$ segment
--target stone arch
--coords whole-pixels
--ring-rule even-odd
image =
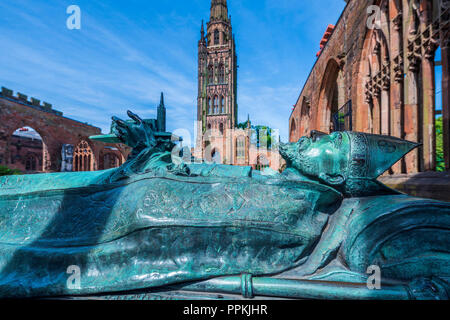
[[[381,134],[390,134],[391,129],[390,126],[390,58],[389,44],[387,40],[390,37],[381,29],[369,29],[366,33],[362,51],[359,69],[359,77],[356,85],[358,94],[355,106],[356,128],[357,131]],[[383,14],[382,17],[382,25],[388,23],[383,21]]]
[[[338,80],[343,81],[344,77],[339,74],[343,72],[339,65],[335,59],[331,58],[328,62],[324,74],[322,78],[322,83],[320,88],[319,103],[318,113],[316,121],[316,127],[320,128],[320,131],[327,132],[332,131],[332,115],[339,110],[339,98],[336,99],[336,95],[339,91],[339,87],[343,87],[344,83],[340,84],[339,85]]]
[[[297,126],[296,122],[294,118],[292,118],[290,125],[290,138],[291,142],[292,140],[297,138],[296,136]]]
[[[373,105],[372,96],[368,93],[370,93],[372,89],[369,83],[370,75],[372,74],[370,62],[368,58],[362,58],[360,62],[359,71],[359,75],[358,80],[356,84],[358,94],[356,103],[354,104],[356,121],[355,122],[355,127],[356,131],[370,133],[372,132],[373,124]],[[368,51],[368,47],[364,45],[362,57],[366,57],[365,51]],[[367,43],[369,39],[365,39],[365,43]]]
[[[0,165],[5,165],[13,169],[18,169],[22,171],[27,172],[26,168],[25,157],[30,153],[20,156],[22,158],[22,165],[16,165],[16,160],[18,160],[17,147],[12,146],[15,142],[14,133],[22,128],[28,128],[36,132],[39,136],[41,140],[41,144],[40,151],[35,152],[40,162],[35,172],[46,172],[50,171],[52,160],[56,162],[56,159],[50,159],[49,147],[56,143],[46,131],[45,129],[41,128],[38,123],[24,119],[19,119],[18,121],[10,122],[6,132],[5,150],[1,158]],[[34,170],[28,171],[33,172]]]

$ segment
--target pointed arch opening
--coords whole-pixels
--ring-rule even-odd
[[[325,70],[321,86],[319,102],[318,121],[316,127],[320,128],[320,131],[327,132],[331,132],[334,130],[333,119],[333,115],[337,113],[340,107],[345,104],[345,88],[344,77],[341,69],[335,59],[330,59]]]
[[[25,126],[15,130],[7,141],[7,151],[0,164],[8,167],[9,169],[18,170],[23,173],[30,174],[46,172],[49,171],[46,164],[49,158],[47,147],[41,135],[33,128],[29,126]]]
[[[83,171],[94,171],[94,166],[95,160],[93,152],[87,141],[83,140],[76,146],[76,147],[74,151],[73,170],[78,172]]]

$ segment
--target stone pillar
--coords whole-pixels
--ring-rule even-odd
[[[436,169],[436,142],[435,119],[435,85],[434,62],[434,58],[435,46],[431,43],[422,47],[422,56],[423,56],[421,64],[422,72],[422,103],[423,107],[422,114],[422,132],[423,154],[423,171],[431,171]],[[421,5],[422,12],[421,21],[421,29],[423,33],[428,27],[431,22],[430,15],[430,1],[421,0]]]
[[[390,26],[390,35],[391,61],[390,93],[391,107],[391,130],[390,134],[395,137],[399,138],[403,138],[403,110],[404,106],[403,101],[403,90],[404,72],[402,52],[402,45],[403,41],[402,32],[403,15],[400,6],[393,1],[389,1],[390,5],[389,11],[391,23]],[[401,168],[405,166],[403,159],[392,167],[393,174],[399,174],[405,170]]]
[[[422,60],[422,74],[423,96],[423,113],[422,111],[423,119],[422,127],[423,141],[423,169],[426,171],[431,171],[436,169],[436,142],[435,119],[435,96],[434,63],[432,59],[426,58]]]
[[[410,11],[410,1],[403,0],[402,7],[409,10],[404,12],[405,16],[403,19],[403,60],[405,64],[406,76],[404,79],[404,111],[403,115],[404,127],[404,139],[415,142],[420,142],[419,133],[419,128],[421,125],[419,116],[420,96],[420,87],[419,74],[421,63],[421,47],[416,40],[420,31],[416,29],[415,9]],[[415,173],[419,171],[419,149],[415,149],[405,156],[406,173]]]
[[[43,162],[43,166],[42,170],[45,172],[50,172],[51,170],[51,160],[47,145],[46,144],[43,140],[42,146],[43,150],[42,151]]]
[[[44,147],[45,152],[48,156],[46,158],[46,162],[44,158],[44,161],[45,165],[44,165],[46,173],[47,172],[60,172],[61,170],[61,151],[62,145],[56,142],[54,143],[50,143]]]
[[[375,92],[375,96],[373,97],[373,101],[372,122],[373,122],[372,129],[373,127],[372,133],[375,134],[381,134],[381,118],[380,97],[381,93],[382,92],[379,91]]]
[[[384,86],[383,87],[381,93],[381,129],[380,131],[382,135],[390,135],[390,102],[389,83],[387,82],[382,85]]]
[[[404,138],[410,141],[417,142],[419,141],[418,130],[419,122],[418,109],[419,105],[418,96],[418,75],[412,67],[408,72],[405,81],[405,87],[404,122]],[[416,149],[406,155],[405,159],[406,167],[406,173],[415,173],[419,171],[419,153],[418,149]]]

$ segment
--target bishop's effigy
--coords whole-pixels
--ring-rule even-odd
[[[271,172],[267,174],[250,168],[211,164],[185,164],[172,154],[173,142],[155,136],[154,126],[129,111],[130,120],[126,121],[113,117],[111,135],[92,139],[115,139],[132,147],[132,154],[120,168],[94,172],[60,173],[1,177],[0,182],[0,298],[85,297],[154,299],[164,295],[176,298],[213,298],[221,293],[244,298],[259,297],[342,299],[448,299],[450,203],[411,197],[390,189],[375,179],[419,144],[387,136],[350,132],[336,132],[329,135],[316,131],[294,143],[282,145],[279,150],[289,166],[283,173]],[[380,269],[382,287],[375,290],[368,285],[368,270]],[[67,269],[75,266],[82,274],[77,284],[70,285]]]

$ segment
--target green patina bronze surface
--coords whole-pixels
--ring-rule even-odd
[[[449,298],[450,203],[409,197],[385,187],[375,179],[418,145],[390,137],[351,132],[341,132],[325,135],[317,132],[294,143],[281,146],[280,151],[289,168],[282,174],[265,174],[247,167],[235,167],[213,164],[185,164],[170,152],[175,144],[154,133],[148,124],[130,112],[131,122],[113,118],[112,133],[104,138],[128,144],[133,150],[127,162],[117,169],[96,172],[62,173],[0,177],[0,297],[46,297],[50,296],[83,297],[90,295],[109,299],[218,298],[220,294],[229,298],[264,296],[291,298],[352,299],[380,299]],[[380,290],[368,290],[366,283],[368,266],[380,266],[383,286]],[[68,266],[77,266],[81,269],[80,288],[68,287]]]

